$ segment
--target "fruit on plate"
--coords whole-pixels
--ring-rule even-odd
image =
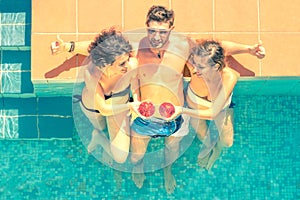
[[[168,102],[165,102],[161,104],[159,108],[159,113],[160,111],[161,116],[168,118],[172,116],[175,112],[175,108],[173,104]]]
[[[153,115],[155,111],[155,106],[153,105],[154,104],[148,101],[145,101],[143,102],[139,105],[138,112],[139,110],[140,114],[146,117],[149,117]]]

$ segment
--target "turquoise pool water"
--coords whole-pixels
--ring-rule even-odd
[[[220,200],[261,199],[273,200],[290,199],[300,199],[300,95],[300,77],[268,77],[242,78],[238,83],[235,89],[233,98],[236,104],[235,111],[235,138],[233,147],[225,150],[210,172],[201,170],[196,163],[200,143],[196,138],[192,144],[174,164],[173,169],[177,184],[174,194],[169,195],[165,192],[162,170],[157,170],[146,174],[146,180],[142,189],[137,189],[132,180],[130,173],[117,171],[100,162],[93,156],[88,154],[77,133],[73,122],[71,96],[73,87],[72,83],[32,83],[30,78],[31,70],[30,58],[31,54],[31,0],[17,1],[1,0],[0,8],[0,111],[0,199],[78,199],[82,200],[87,199],[196,199]]]
[[[169,195],[165,192],[162,169],[146,174],[147,178],[142,189],[137,189],[131,179],[131,174],[116,171],[101,163],[91,155],[89,155],[74,129],[71,139],[55,140],[0,140],[0,199],[7,199],[136,199],[251,199],[300,199],[300,139],[299,134],[300,96],[234,96],[235,106],[235,141],[233,147],[225,151],[210,172],[200,170],[196,163],[199,142],[195,139],[192,145],[175,163],[173,169],[177,183],[174,194]]]

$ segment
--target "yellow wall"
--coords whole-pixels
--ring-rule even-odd
[[[256,76],[300,76],[300,70],[298,59],[298,50],[300,43],[300,4],[298,0],[184,0],[62,0],[54,0],[48,1],[32,0],[32,80],[58,80],[75,79],[78,68],[72,68],[80,64],[85,57],[79,56],[74,56],[68,53],[64,53],[55,56],[51,55],[50,43],[56,39],[58,33],[64,41],[71,41],[92,40],[100,30],[115,25],[127,31],[145,27],[145,17],[148,10],[152,5],[162,5],[175,10],[175,31],[191,35],[192,37],[207,38],[213,38],[221,40],[228,40],[246,44],[255,44],[260,38],[268,54],[262,61],[248,55],[239,55],[233,56],[241,65],[254,72]]]

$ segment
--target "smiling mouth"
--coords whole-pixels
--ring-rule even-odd
[[[196,76],[201,77],[202,77],[202,73],[200,73],[196,72]]]
[[[152,40],[151,42],[152,46],[158,47],[156,46],[162,46],[162,41],[158,40]]]

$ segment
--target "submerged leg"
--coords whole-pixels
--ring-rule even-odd
[[[133,168],[132,175],[132,179],[137,187],[140,188],[142,188],[145,178],[146,180],[146,175],[145,177],[143,170],[144,164],[142,159],[140,163],[136,163],[134,167]]]
[[[108,139],[103,133],[99,133],[99,131],[95,129],[94,129],[92,133],[92,138],[87,148],[88,149],[88,153],[90,153],[94,151],[96,149],[97,145],[99,145],[103,148],[102,159],[103,162],[109,164],[107,165],[112,165],[113,162],[112,157],[111,151],[110,148],[110,143]]]
[[[111,116],[107,117],[107,124],[110,141],[111,142],[110,149],[113,159],[118,163],[124,163],[127,159],[129,153],[130,141],[130,132],[129,119],[126,114],[125,112],[114,116]]]
[[[214,120],[217,127],[218,131],[220,134],[220,138],[219,140],[213,149],[211,155],[205,168],[209,171],[220,156],[221,156],[222,150],[225,147],[231,147],[233,143],[233,133],[234,135],[233,126],[233,110],[232,108],[228,108],[224,110],[223,110]]]
[[[164,183],[166,191],[168,194],[172,194],[174,192],[176,185],[176,181],[174,175],[172,173],[172,165],[168,165],[170,166],[166,166],[163,170],[164,170]]]
[[[92,137],[90,142],[88,146],[88,153],[90,153],[95,150],[97,145],[100,145],[106,152],[110,154],[110,143],[106,136],[102,133],[101,133],[96,129],[95,128],[92,132]]]
[[[211,155],[212,151],[211,151],[203,157],[204,156],[199,156],[201,152],[201,150],[198,155],[198,160],[197,158],[198,165],[202,168],[206,168],[207,165]]]
[[[220,145],[219,141],[216,146],[213,149],[210,155],[209,159],[205,168],[208,170],[210,170],[219,157],[220,157],[222,149],[223,148],[222,145]]]
[[[180,141],[181,141],[183,137],[175,137],[171,136],[167,138],[166,137],[165,152],[165,164],[167,165],[164,169],[164,183],[166,191],[168,194],[172,194],[174,191],[176,187],[176,181],[174,176],[172,173],[172,163],[178,158],[180,145]]]
[[[137,187],[140,188],[142,188],[145,178],[146,178],[144,174],[144,167],[143,158],[147,149],[148,143],[149,143],[151,138],[149,137],[144,137],[137,134],[133,131],[132,130],[131,145],[131,150],[132,154],[131,156],[131,160],[134,165],[132,172],[132,179]]]

